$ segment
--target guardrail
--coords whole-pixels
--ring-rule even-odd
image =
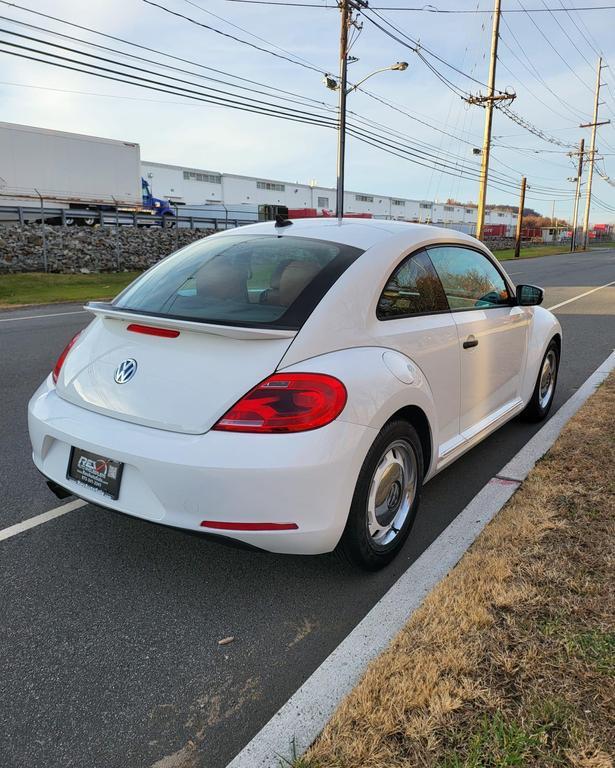
[[[208,216],[180,215],[181,207],[175,207],[176,215],[161,217],[151,213],[118,209],[103,210],[74,209],[57,207],[0,206],[0,225],[24,225],[28,223],[41,223],[60,226],[98,226],[173,227],[195,229],[211,229],[215,231],[255,223],[257,219],[246,219],[234,218],[227,215],[222,217]]]

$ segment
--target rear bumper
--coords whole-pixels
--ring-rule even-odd
[[[256,435],[210,431],[203,435],[187,435],[137,425],[94,413],[60,399],[48,378],[33,396],[27,413],[35,466],[49,479],[89,502],[150,521],[193,531],[221,534],[250,545],[274,552],[297,554],[316,554],[333,550],[343,531],[361,464],[376,434],[372,429],[338,420],[319,430],[291,435]],[[125,463],[117,501],[66,477],[71,446],[75,446]],[[297,530],[255,531],[228,531],[201,527],[202,520],[242,523],[296,523]]]

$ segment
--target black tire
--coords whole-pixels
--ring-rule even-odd
[[[352,564],[365,570],[376,571],[388,565],[395,557],[404,544],[410,532],[419,507],[424,471],[424,458],[420,440],[414,427],[407,422],[397,419],[385,425],[370,448],[360,471],[345,528],[337,548],[338,553]],[[394,539],[379,544],[370,531],[368,523],[368,513],[369,491],[377,470],[396,445],[404,451],[409,450],[408,457],[414,461],[413,470],[415,477],[413,497],[409,498],[407,511],[399,529],[392,528]],[[381,505],[389,501],[390,492]],[[394,482],[389,488],[393,491]]]
[[[559,368],[560,354],[559,345],[554,338],[550,343],[541,362],[537,379],[531,399],[524,410],[521,414],[522,420],[532,422],[539,422],[545,419],[551,408],[553,401],[557,383],[557,379]],[[555,366],[551,376],[552,386],[547,398],[541,389],[541,383],[544,384],[543,380],[543,371],[545,363],[550,356],[555,362]]]

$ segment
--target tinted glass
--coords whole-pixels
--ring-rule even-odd
[[[504,279],[494,265],[480,252],[461,247],[439,246],[429,248],[428,252],[443,286],[451,310],[485,308],[509,305],[510,297]]]
[[[377,314],[378,319],[385,319],[445,310],[449,309],[441,283],[427,254],[423,251],[413,255],[401,264],[392,275],[383,291],[378,303]]]
[[[299,328],[338,276],[361,254],[360,250],[339,244],[289,236],[237,236],[206,238],[190,245],[165,259],[129,286],[113,303],[116,307],[162,316],[170,316],[205,322],[238,325]]]

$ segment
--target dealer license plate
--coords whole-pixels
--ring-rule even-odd
[[[106,458],[72,446],[67,473],[67,477],[97,491],[114,500],[118,499],[123,466],[122,462]]]

